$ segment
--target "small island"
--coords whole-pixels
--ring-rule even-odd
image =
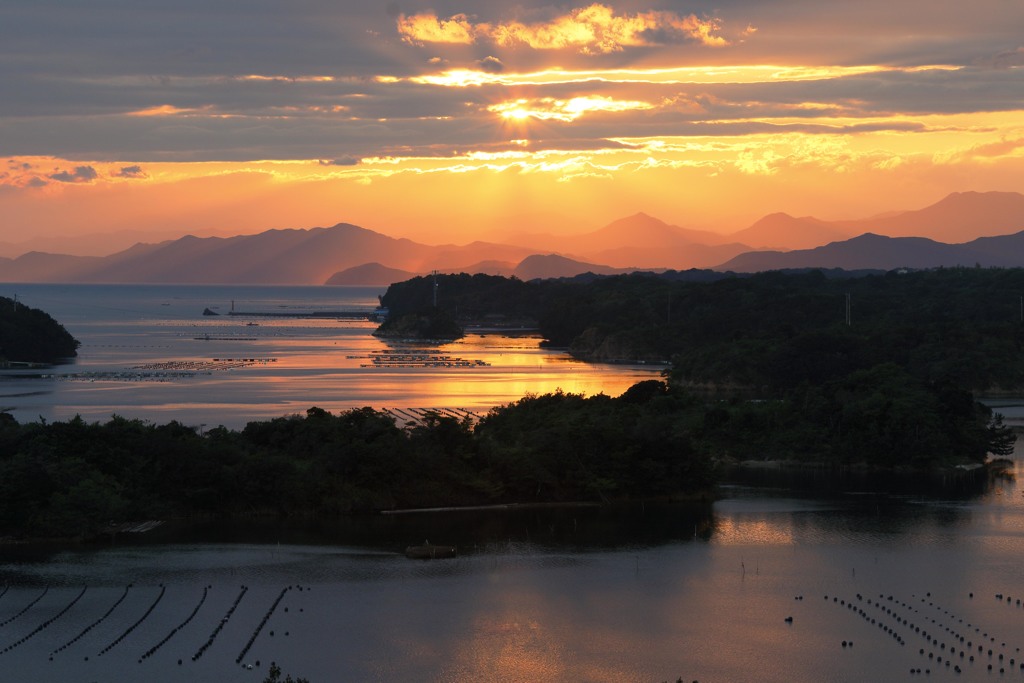
[[[30,365],[51,365],[76,356],[79,344],[66,329],[49,315],[41,310],[28,307],[10,298],[0,297],[0,367],[8,368]]]
[[[458,324],[449,312],[437,307],[425,307],[418,310],[396,314],[392,311],[373,334],[378,337],[390,339],[422,341],[451,341],[461,338],[464,334],[463,328]]]

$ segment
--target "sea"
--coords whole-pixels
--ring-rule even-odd
[[[347,681],[811,682],[1024,680],[1024,490],[1012,472],[1002,475],[895,476],[763,468],[731,473],[714,501],[544,508],[526,507],[424,511],[338,519],[167,520],[146,531],[86,544],[0,545],[0,680],[83,683],[109,681],[262,683],[274,665],[286,675],[316,683]],[[192,287],[107,287],[18,286],[18,300],[51,312],[84,344],[75,364],[3,381],[4,402],[22,419],[61,419],[76,414],[100,421],[112,412],[147,420],[236,425],[244,420],[304,410],[308,403],[335,410],[364,403],[376,407],[450,406],[482,411],[522,391],[619,392],[616,382],[658,376],[653,368],[580,365],[527,334],[474,338],[428,351],[473,362],[471,366],[394,361],[410,349],[373,339],[370,323],[230,316],[226,312],[376,304],[376,290]],[[424,542],[456,545],[456,558],[409,560],[403,549]],[[235,367],[185,367],[240,358],[252,361]],[[375,351],[390,360],[374,365]],[[1024,453],[1012,456],[1018,472]]]
[[[0,284],[0,294],[49,313],[81,342],[77,358],[52,368],[21,370],[0,375],[0,408],[22,422],[66,420],[79,416],[90,422],[103,422],[115,415],[161,424],[173,420],[203,429],[221,425],[237,430],[249,422],[305,413],[311,407],[337,412],[353,408],[397,409],[397,417],[413,419],[424,410],[450,409],[476,416],[530,394],[553,392],[618,395],[638,381],[659,378],[665,364],[588,364],[575,360],[563,350],[542,348],[539,333],[525,329],[471,334],[455,342],[429,344],[378,339],[372,335],[376,321],[331,317],[330,312],[373,312],[386,287]]]

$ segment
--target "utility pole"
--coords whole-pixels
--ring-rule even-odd
[[[436,310],[437,306],[437,292],[438,288],[437,275],[437,270],[432,271],[433,281],[433,306]]]
[[[850,293],[846,293],[845,319],[847,326],[851,326],[851,297]]]

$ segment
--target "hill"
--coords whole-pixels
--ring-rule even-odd
[[[730,235],[731,239],[741,243],[759,245],[765,248],[784,249],[803,249],[816,247],[831,242],[847,239],[855,234],[833,224],[810,216],[798,218],[780,212],[767,215],[757,221],[750,227]]]
[[[514,272],[515,277],[524,280],[543,279],[569,277],[588,272],[605,275],[617,273],[623,271],[607,266],[587,263],[554,254],[547,255],[535,255],[528,257],[518,264]]]
[[[533,253],[523,248],[479,242],[464,246],[448,245],[430,246],[402,238],[394,238],[350,224],[340,223],[328,228],[271,230],[253,235],[241,235],[228,238],[187,236],[158,244],[142,244],[106,257],[82,257],[37,253],[25,254],[15,259],[0,259],[0,280],[12,282],[189,283],[322,284],[337,273],[369,263],[379,263],[382,267],[413,273],[445,268],[456,269],[463,264],[489,261],[518,262]]]
[[[558,236],[534,234],[520,234],[509,238],[513,243],[539,251],[560,254],[574,260],[606,264],[611,268],[628,269],[701,268],[711,266],[751,249],[747,244],[738,244],[726,236],[711,231],[690,229],[674,226],[642,212],[612,222],[594,231],[568,236]]]
[[[63,326],[46,313],[40,310],[26,306],[6,297],[0,297],[0,367],[5,367],[12,363],[54,363],[76,356],[79,344]]]
[[[1019,244],[996,238],[1024,229],[1024,195],[1012,192],[955,193],[923,209],[882,214],[861,220],[829,221],[780,213],[766,216],[744,230],[728,235],[670,225],[643,212],[619,219],[591,232],[572,235],[530,235],[528,242],[522,233],[512,244],[479,241],[461,245],[429,245],[386,235],[347,223],[308,229],[286,229],[229,237],[200,237],[192,235],[153,244],[140,244],[108,256],[75,256],[35,251],[13,258],[0,258],[0,282],[46,282],[236,284],[321,284],[350,269],[372,263],[397,271],[395,278],[433,271],[503,273],[517,272],[528,277],[562,277],[587,272],[723,268],[743,271],[801,267],[834,267],[850,269],[955,265],[1024,265]],[[540,254],[557,255],[562,261],[532,259],[524,265],[526,258]],[[972,243],[952,245],[956,235],[971,235]],[[868,234],[879,239],[852,241],[851,236]],[[369,273],[357,271],[342,277],[367,278]],[[915,243],[883,240],[922,239]],[[374,280],[391,279],[379,273]],[[768,247],[773,251],[752,254]],[[779,256],[792,248],[791,256]]]
[[[900,268],[926,269],[930,268],[979,265],[985,267],[1024,267],[1024,231],[1011,235],[982,238],[963,244],[947,244],[920,237],[890,237],[869,233],[848,240],[810,249],[786,252],[770,251],[745,253],[717,266],[716,270],[746,272],[807,268],[838,268],[846,270],[876,269],[889,270]]]
[[[378,263],[367,263],[337,272],[327,279],[324,285],[386,285],[414,277],[418,274],[398,269],[389,268]]]
[[[1024,195],[1014,192],[962,192],[951,194],[934,204],[919,210],[902,212],[894,215],[858,221],[854,224],[845,224],[854,229],[852,234],[868,231],[895,237],[910,236],[923,236],[939,241],[954,243],[986,236],[1005,234],[1024,230]]]

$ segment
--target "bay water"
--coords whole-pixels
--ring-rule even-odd
[[[108,420],[113,414],[162,424],[173,419],[191,426],[240,428],[250,421],[303,413],[312,406],[336,412],[352,408],[459,408],[478,415],[523,396],[561,390],[572,393],[617,395],[639,380],[659,377],[660,365],[594,365],[576,361],[562,351],[543,349],[536,333],[472,334],[448,344],[424,344],[382,340],[372,336],[376,322],[305,316],[317,311],[373,311],[385,287],[341,287],[1,284],[0,293],[50,314],[81,342],[77,359],[45,371],[31,370],[0,375],[0,408],[21,421],[70,419],[77,415],[90,422]]]
[[[145,533],[84,545],[0,546],[0,670],[4,681],[263,681],[273,661],[287,674],[313,681],[778,681],[1024,680],[1020,648],[1024,647],[1024,491],[1014,478],[955,477],[946,482],[767,471],[733,475],[713,503],[445,511],[327,520],[171,521]],[[119,302],[83,288],[24,286],[18,299],[52,313],[84,342],[79,360],[52,372],[77,373],[73,378],[26,376],[3,379],[3,400],[19,415],[106,417],[106,410],[144,419],[226,424],[307,407],[457,405],[484,410],[519,385],[617,393],[608,377],[650,378],[651,368],[577,366],[521,337],[470,339],[448,355],[490,363],[476,367],[364,368],[365,358],[387,346],[369,335],[369,324],[278,319],[246,321],[196,314],[206,307],[239,308],[243,295],[226,287],[216,299],[211,288],[142,288]],[[453,560],[407,560],[403,547],[425,541],[459,546]],[[190,376],[181,363],[224,358],[278,359]],[[251,295],[254,306],[290,306],[325,294],[317,289],[306,296]],[[147,367],[163,361],[182,377],[146,378]],[[352,291],[311,305],[353,305]],[[360,301],[372,308],[376,292],[365,290]],[[104,301],[105,313],[77,310]],[[452,385],[484,383],[468,392]]]

